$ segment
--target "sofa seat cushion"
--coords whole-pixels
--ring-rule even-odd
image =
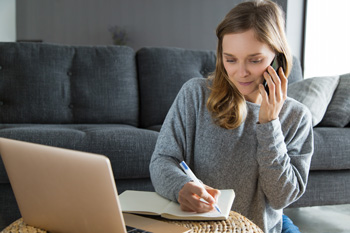
[[[151,130],[139,129],[133,126],[123,125],[99,125],[95,124],[87,125],[64,125],[16,124],[8,125],[4,124],[0,126],[0,137],[15,139],[47,145],[77,150],[106,155],[110,159],[115,178],[118,179],[149,178],[149,163],[159,133]],[[0,161],[0,183],[8,183],[8,179],[1,160]]]
[[[306,191],[300,199],[292,204],[290,207],[303,207],[316,206],[327,205],[350,204],[350,170],[339,170],[337,171],[311,171],[310,173]],[[336,230],[331,232],[337,232]]]
[[[350,128],[319,127],[314,127],[314,136],[315,148],[311,163],[311,170],[341,170],[350,169]]]

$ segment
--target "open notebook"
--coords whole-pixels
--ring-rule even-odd
[[[221,214],[215,210],[205,213],[186,212],[181,210],[180,205],[161,196],[154,192],[140,191],[133,191],[129,190],[122,193],[119,197],[120,202],[122,211],[126,213],[132,213],[148,215],[159,215],[164,218],[176,220],[224,220],[228,218],[235,196],[234,190],[230,189],[227,190],[220,190],[221,194],[218,201],[218,205],[221,210]]]

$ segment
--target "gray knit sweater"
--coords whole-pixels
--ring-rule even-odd
[[[231,130],[222,128],[215,124],[206,106],[206,102],[210,93],[207,79],[196,78],[190,80],[183,86],[170,109],[162,127],[150,165],[151,180],[156,190],[160,195],[177,202],[179,190],[190,180],[179,167],[179,162],[184,160],[203,183],[218,189],[234,189],[236,197],[231,209],[247,217],[260,227],[265,232],[280,233],[282,228],[282,213],[284,208],[299,198],[305,192],[313,147],[313,136],[311,114],[305,106],[290,98],[286,100],[278,118],[266,124],[258,124],[258,118],[260,105],[247,102],[247,118],[238,128]]]

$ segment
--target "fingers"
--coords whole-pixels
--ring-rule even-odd
[[[288,81],[288,79],[286,77],[282,68],[280,68],[279,71],[279,75],[281,82],[281,88],[283,96],[283,100],[285,100],[287,97]]]
[[[212,211],[214,208],[213,204],[215,204],[217,199],[220,195],[220,191],[217,190],[206,186],[206,188],[197,185],[193,182],[189,182],[184,185],[184,186],[180,191],[178,200],[180,204],[182,210],[187,211],[197,212],[200,213]]]
[[[265,73],[263,74],[265,79],[268,84],[269,89],[269,93],[275,93],[275,95],[269,95],[269,100],[271,103],[283,101],[286,99],[287,95],[287,89],[288,81],[281,66],[278,70],[278,75],[277,73],[270,65],[267,69],[267,72],[263,72]]]
[[[261,95],[265,102],[268,102],[268,96],[267,92],[266,92],[263,84],[260,84],[259,86],[259,90]]]
[[[275,71],[272,69],[274,71],[269,70],[270,67],[268,67],[267,71],[265,71],[263,75],[265,80],[266,80],[269,90],[268,100],[272,100],[270,99],[276,95],[274,95],[275,91],[275,84],[270,74]]]
[[[288,82],[282,68],[278,68],[278,76],[276,71],[270,66],[269,66],[263,75],[268,85],[269,89],[269,96],[264,89],[263,85],[259,85],[259,90],[262,97],[262,101],[260,110],[259,115],[259,123],[266,123],[277,118],[281,110],[285,100],[287,97],[287,88]]]
[[[195,212],[200,213],[209,212],[213,210],[214,208],[213,206],[207,203],[200,201],[200,200],[197,196],[191,195],[193,196],[189,196],[190,198],[183,199],[183,200],[180,204],[181,209],[185,211]],[[179,200],[180,202],[180,198],[179,196]]]
[[[205,188],[208,193],[215,199],[215,200],[214,204],[215,203],[218,201],[219,197],[221,194],[221,192],[220,191],[209,186],[205,185]]]

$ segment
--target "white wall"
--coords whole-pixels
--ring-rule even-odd
[[[7,42],[12,41],[16,41],[16,0],[0,0],[0,41],[5,41]]]
[[[86,45],[107,44],[112,44],[111,36],[108,30],[110,26],[117,25],[125,28],[130,39],[129,45],[135,49],[145,46],[170,46],[197,49],[216,49],[215,28],[230,9],[234,7],[239,0],[221,0],[217,1],[207,0],[86,0],[17,0],[18,40],[42,40],[46,42]]]
[[[303,49],[304,43],[303,44],[304,36],[304,1],[306,0],[289,0],[287,4],[287,9],[286,30],[287,38],[292,51],[294,55],[300,59],[302,62],[303,58]]]
[[[84,45],[112,44],[111,36],[108,30],[110,26],[117,25],[125,28],[130,39],[128,45],[136,50],[145,46],[168,46],[195,49],[216,49],[216,41],[215,30],[217,26],[229,10],[244,0],[72,0],[17,0],[17,40],[40,40],[53,43]],[[301,14],[289,18],[289,9],[295,9],[290,3],[296,0],[276,0],[287,12],[287,16],[290,23],[287,22],[287,30],[292,27],[293,22],[301,22],[295,17],[302,17]],[[294,28],[291,33],[287,33],[288,39],[293,42],[293,53],[299,56],[300,48],[298,44],[300,39],[293,31],[298,30]],[[297,0],[298,3],[305,0]]]

